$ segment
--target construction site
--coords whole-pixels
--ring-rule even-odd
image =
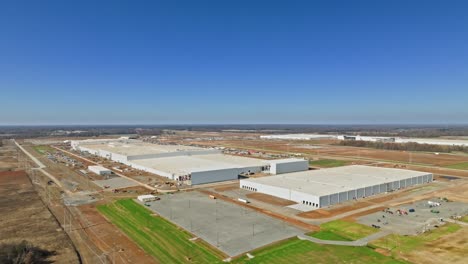
[[[468,231],[468,171],[447,167],[452,164],[468,162],[467,156],[451,154],[408,153],[329,145],[329,139],[307,140],[261,139],[261,134],[228,132],[183,132],[151,138],[132,139],[117,137],[84,140],[66,139],[3,140],[0,155],[3,204],[16,204],[15,214],[27,213],[25,205],[12,195],[11,188],[19,184],[26,192],[41,198],[36,200],[49,213],[40,217],[60,234],[53,241],[47,242],[49,231],[31,242],[48,245],[46,249],[57,253],[48,259],[60,262],[65,259],[70,263],[255,263],[267,256],[276,256],[281,248],[287,251],[289,258],[314,257],[315,251],[320,249],[330,260],[352,248],[354,253],[341,256],[338,262],[346,262],[357,256],[365,263],[408,262],[420,263],[421,252],[428,254],[427,263],[440,263],[447,258],[452,263],[465,263],[466,240],[454,244],[447,237],[458,237]],[[25,223],[20,229],[26,234],[39,226]],[[417,247],[406,246],[406,240],[420,241]],[[10,226],[20,216],[12,215],[12,219],[1,224]],[[432,251],[426,245],[436,245],[442,250]]]

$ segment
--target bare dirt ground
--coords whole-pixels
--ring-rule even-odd
[[[358,201],[360,202],[355,202],[350,205],[338,207],[339,208],[325,209],[319,209],[298,214],[297,216],[304,218],[314,219],[327,218],[332,217],[363,208],[364,208],[369,206],[373,204],[367,201]]]
[[[104,252],[109,252],[110,258],[115,260],[115,263],[157,263],[154,258],[148,255],[129,238],[113,225],[106,220],[96,209],[94,205],[84,205],[77,208],[86,220],[81,222],[81,225],[86,226],[85,231],[89,238]]]
[[[223,192],[233,190],[239,189],[239,183],[229,183],[231,184],[226,184],[215,188],[213,189],[217,192]]]
[[[325,145],[331,142],[323,141],[311,142],[320,144],[320,148],[310,149],[302,147],[298,147],[298,142],[294,142],[282,140],[269,141],[263,140],[219,140],[217,141],[201,141],[196,143],[204,145],[234,147],[257,150],[264,150],[280,152],[301,153],[312,155],[350,158],[355,159],[371,159],[387,161],[392,161],[406,163],[416,163],[437,166],[444,166],[456,164],[464,162],[468,162],[468,156],[464,155],[457,155],[441,153],[437,155],[433,153],[421,152],[411,152],[399,151],[383,150],[364,148]]]
[[[18,166],[17,155],[16,148],[13,146],[5,143],[1,148],[0,146],[0,171],[17,170]]]
[[[355,213],[345,217],[345,218],[342,219],[344,220],[350,221],[354,221],[358,218],[362,216],[368,215],[373,213],[381,211],[388,207],[385,206],[383,206],[379,207],[370,209],[360,212]]]
[[[266,203],[278,206],[287,206],[291,205],[296,204],[295,202],[288,200],[280,198],[265,194],[261,193],[250,193],[246,195],[248,198],[253,199]]]
[[[62,230],[57,222],[34,190],[32,185],[27,175],[24,171],[18,171],[14,172],[0,172],[0,211],[2,212],[0,223],[0,243],[16,243],[26,239],[34,245],[48,251],[56,253],[47,260],[59,263],[79,263],[79,257],[66,233]]]
[[[462,264],[467,263],[468,246],[468,227],[464,227],[460,230],[451,234],[445,235],[438,239],[427,243],[422,248],[418,248],[418,250],[413,250],[406,254],[402,254],[403,257],[414,263],[432,263],[436,264],[441,263],[445,263]]]
[[[456,170],[449,169],[445,168],[435,167],[425,167],[410,165],[404,165],[404,167],[400,167],[400,168],[419,171],[427,172],[432,173],[436,175],[447,175],[463,177],[468,177],[468,171]],[[373,166],[386,167],[392,168],[396,166],[393,164],[377,163]]]

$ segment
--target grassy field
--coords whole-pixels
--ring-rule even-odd
[[[468,170],[468,162],[463,162],[465,163],[460,163],[447,166],[445,167],[449,168],[456,169]]]
[[[344,241],[351,240],[357,240],[368,236],[379,231],[374,228],[353,222],[349,222],[341,220],[337,220],[329,222],[320,225],[321,231],[316,232],[309,235],[320,239],[329,240],[340,240]]]
[[[34,150],[39,153],[41,154],[45,154],[47,152],[51,153],[54,152],[54,149],[48,146],[42,145],[38,145],[40,146],[33,146]]]
[[[347,165],[348,163],[347,161],[328,159],[322,159],[324,160],[319,160],[311,161],[308,163],[312,166],[327,168],[343,166]]]
[[[143,249],[149,254],[153,256],[161,263],[222,263],[222,259],[226,257],[223,254],[202,241],[193,242],[189,240],[192,235],[160,217],[152,216],[150,211],[134,201],[130,199],[125,199],[109,204],[98,206],[98,210],[132,239]]]
[[[328,263],[332,264],[336,263],[383,264],[389,264],[406,263],[381,254],[368,247],[353,247],[315,244],[309,241],[305,241],[294,238],[289,240],[283,241],[266,247],[252,252],[254,258],[250,259],[245,256],[230,262],[236,264],[240,263],[259,264],[292,264],[315,263]]]
[[[460,219],[460,221],[468,223],[468,215],[463,217]]]
[[[331,231],[321,230],[320,231],[309,234],[312,238],[313,237],[324,240],[328,240],[343,241],[349,241],[351,240],[347,238],[337,234]]]
[[[461,227],[455,224],[448,223],[438,228],[433,230],[417,236],[404,236],[393,234],[372,242],[372,245],[378,247],[386,249],[392,251],[401,251],[402,253],[406,253],[417,249],[424,246],[425,243],[433,241],[445,235],[458,231]]]

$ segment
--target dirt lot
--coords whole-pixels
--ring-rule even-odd
[[[297,203],[295,202],[265,194],[261,193],[250,193],[246,195],[248,198],[253,199],[266,203],[278,206],[287,206],[292,205]]]
[[[34,189],[26,173],[22,171],[14,172],[0,172],[0,210],[2,213],[0,224],[0,243],[14,243],[26,240],[30,242],[34,245],[48,251],[55,252],[55,255],[51,256],[48,260],[59,263],[79,263],[79,258],[71,242],[65,233],[45,206]]]
[[[420,171],[432,173],[436,175],[447,175],[464,177],[468,177],[468,171],[456,170],[455,170],[444,168],[433,167],[433,168],[429,167],[425,167],[410,165],[404,165],[403,169],[415,170]],[[392,164],[377,163],[379,164],[375,164],[375,166],[383,167],[387,167],[391,168],[396,167]]]
[[[131,240],[117,228],[106,220],[96,209],[94,205],[84,205],[77,208],[80,212],[86,221],[80,224],[84,226],[88,226],[85,231],[89,239],[104,252],[115,252],[115,263],[157,263],[155,259],[148,255]],[[111,255],[110,259],[112,259]]]
[[[466,259],[468,248],[467,249],[468,241],[468,227],[464,227],[463,229],[458,231],[455,233],[446,235],[434,241],[429,242],[425,244],[425,246],[417,250],[412,251],[403,255],[406,258],[410,261],[414,263],[445,263],[462,264],[466,263],[467,259]]]
[[[438,156],[433,153],[417,152],[394,151],[363,148],[326,145],[328,141],[305,142],[309,144],[320,144],[320,148],[310,149],[297,144],[300,142],[294,142],[282,140],[269,141],[263,140],[220,140],[208,142],[202,141],[196,143],[207,145],[227,146],[243,148],[247,149],[251,148],[257,150],[265,150],[282,152],[301,153],[313,155],[344,157],[356,159],[361,159],[361,158],[400,162],[409,163],[409,162],[437,166],[444,166],[456,164],[464,162],[468,162],[468,156],[464,155],[456,155],[440,153]]]
[[[413,152],[381,150],[350,147],[338,147],[331,146],[320,149],[320,155],[332,155],[362,158],[367,158],[383,160],[396,161],[408,163],[411,162],[439,166],[445,166],[464,162],[468,162],[468,157],[441,153],[437,155],[433,153]]]
[[[233,184],[229,184],[223,185],[215,188],[213,189],[217,192],[223,192],[233,190],[239,189],[239,184],[237,183],[231,183]]]
[[[0,172],[2,171],[15,170],[18,166],[17,155],[16,148],[5,141],[4,146],[0,147]]]
[[[327,218],[339,215],[345,213],[363,208],[371,205],[373,204],[367,201],[359,201],[361,202],[356,202],[350,205],[338,207],[339,208],[334,208],[329,210],[325,209],[320,209],[302,213],[298,214],[297,216],[305,218],[314,219]]]

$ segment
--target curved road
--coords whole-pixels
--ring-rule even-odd
[[[343,241],[327,240],[323,240],[315,238],[310,236],[304,235],[298,235],[297,237],[302,240],[308,240],[315,243],[322,244],[334,245],[351,246],[366,246],[369,242],[380,238],[390,234],[392,232],[386,231],[380,231],[378,232],[373,234],[355,241]]]

